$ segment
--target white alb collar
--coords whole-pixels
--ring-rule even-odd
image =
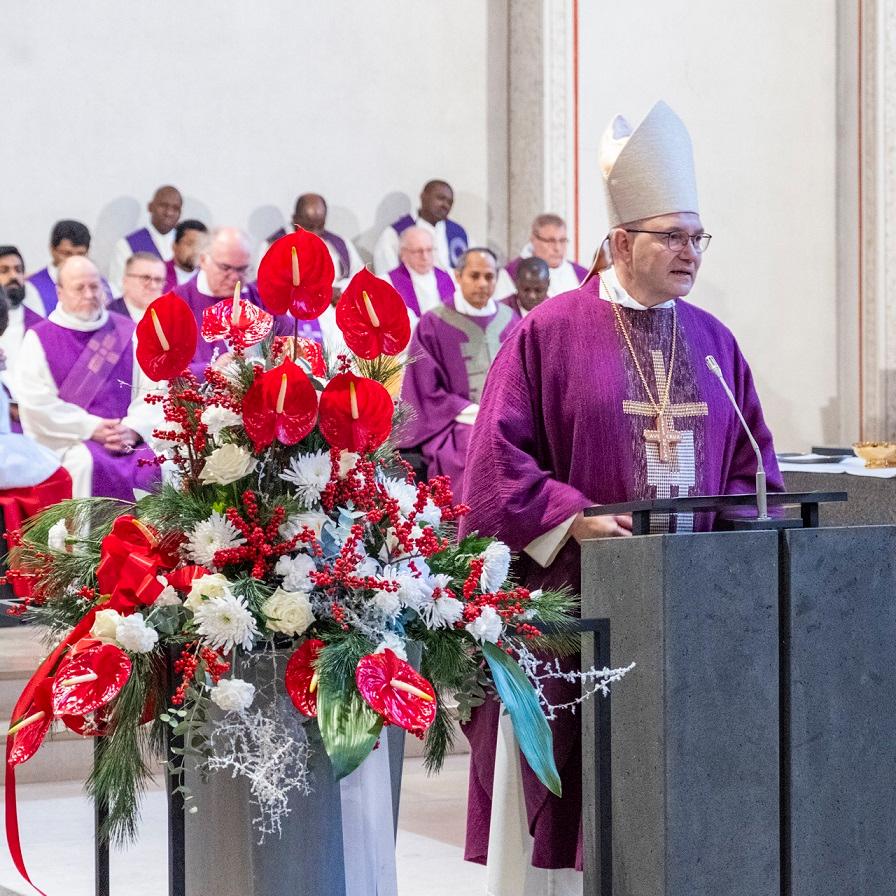
[[[104,326],[108,321],[109,317],[109,313],[107,309],[103,308],[97,318],[91,321],[86,321],[66,312],[58,305],[50,313],[48,317],[50,321],[68,329],[81,332],[92,332],[97,330]]]
[[[615,269],[611,267],[599,273],[601,284],[599,295],[602,300],[609,301],[634,310],[645,311],[657,309],[665,309],[673,307],[675,300],[673,299],[649,308],[641,304],[635,299],[621,286],[615,273]]]
[[[497,312],[497,307],[494,298],[490,298],[487,304],[482,308],[477,308],[465,299],[459,287],[455,291],[454,302],[455,310],[464,315],[474,317],[484,317],[493,315]]]

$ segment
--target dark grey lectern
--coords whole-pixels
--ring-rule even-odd
[[[896,894],[896,527],[784,528],[647,536],[589,542],[582,546],[582,627],[596,634],[583,639],[583,662],[598,665],[638,664],[606,700],[588,701],[583,718],[586,896],[780,896]],[[802,513],[786,525],[810,525],[817,520],[817,502],[826,497],[799,495]],[[668,513],[676,507],[655,501],[655,511]],[[635,510],[650,515],[643,501]]]

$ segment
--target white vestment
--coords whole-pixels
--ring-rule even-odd
[[[73,478],[73,497],[91,497],[93,459],[84,442],[89,440],[102,420],[75,404],[61,400],[41,342],[33,331],[28,331],[24,338],[14,377],[15,393],[19,403],[20,417],[24,433],[53,452]],[[148,379],[139,367],[135,357],[133,363],[133,382],[131,390],[131,404],[121,424],[137,432],[146,442],[150,440],[153,429],[163,427],[163,416],[160,404],[149,405],[142,399],[151,392],[158,392],[159,386]],[[104,309],[96,320],[88,322],[71,316],[58,307],[51,312],[48,319],[61,326],[83,332],[92,332],[105,324],[109,313]]]
[[[126,262],[134,253],[126,237],[122,237],[115,244],[108,274],[108,281],[116,297],[121,295]],[[161,234],[150,222],[145,225],[162,260],[168,262],[173,256],[173,245],[175,234],[174,227],[166,234]]]
[[[383,231],[378,239],[374,249],[373,258],[375,273],[384,277],[390,271],[398,267],[400,262],[399,253],[400,236],[391,224]],[[447,271],[454,270],[450,258],[445,221],[440,221],[433,225],[418,216],[413,225],[429,232],[432,236],[435,250],[435,265]]]
[[[552,297],[575,289],[580,286],[580,278],[571,261],[565,259],[557,268],[549,268],[549,284],[547,296]],[[514,282],[506,268],[502,268],[499,273],[495,294],[496,299],[500,300],[517,292]],[[520,253],[521,258],[532,257],[533,253],[531,244],[527,244]]]
[[[17,360],[25,333],[25,320],[24,307],[28,308],[42,317],[46,317],[46,311],[38,292],[30,283],[26,283],[25,298],[21,305],[9,308],[9,317],[7,329],[0,336],[0,349],[5,356],[6,362],[5,368],[0,369],[0,382],[4,385],[15,400],[14,375]]]

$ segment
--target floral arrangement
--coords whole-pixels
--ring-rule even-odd
[[[228,344],[199,379],[188,370],[200,334],[191,310],[173,293],[156,299],[137,328],[137,362],[160,387],[145,400],[161,404],[166,423],[156,434],[165,484],[133,505],[99,499],[66,502],[44,513],[19,534],[10,556],[14,574],[30,584],[29,612],[49,629],[56,647],[32,679],[15,708],[7,743],[7,778],[36,752],[54,721],[84,735],[104,735],[87,789],[110,806],[106,835],[119,840],[134,835],[139,793],[147,775],[147,746],[161,751],[177,737],[181,756],[263,778],[258,766],[267,746],[296,757],[307,756],[308,745],[288,740],[278,720],[267,717],[252,683],[237,673],[253,655],[289,656],[274,683],[291,698],[295,719],[316,728],[338,778],[353,771],[377,743],[384,725],[396,725],[423,739],[427,767],[437,770],[451,744],[454,718],[464,719],[490,690],[506,704],[527,760],[548,788],[560,794],[550,734],[533,666],[534,651],[578,650],[568,625],[577,607],[570,593],[528,591],[509,581],[510,553],[498,540],[473,536],[456,541],[455,524],[466,508],[455,504],[446,477],[420,483],[387,442],[402,413],[391,396],[410,333],[406,307],[392,286],[362,270],[341,296],[334,315],[351,353],[328,361],[313,341],[274,335],[275,315],[315,319],[329,306],[333,269],[327,248],[318,238],[301,230],[275,242],[259,266],[258,286],[267,311],[235,297],[205,311],[200,335]],[[274,815],[285,784],[267,781],[252,790]],[[216,726],[225,744],[255,743],[252,756],[215,754]]]

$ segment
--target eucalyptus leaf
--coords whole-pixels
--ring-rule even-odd
[[[366,704],[360,694],[353,689],[350,698],[326,686],[323,680],[319,684],[317,703],[318,714],[317,719],[324,746],[332,765],[335,777],[340,780],[356,769],[372,750],[378,739],[383,725],[383,719]]]
[[[504,651],[492,643],[484,643],[482,649],[489,666],[497,693],[509,713],[520,749],[539,780],[556,796],[561,796],[561,783],[554,756],[552,733],[540,705],[535,689],[517,662]]]

